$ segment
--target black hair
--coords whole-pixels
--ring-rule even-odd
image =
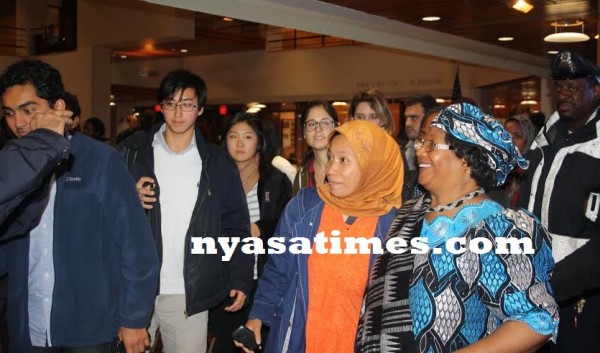
[[[227,149],[227,135],[230,129],[235,125],[242,122],[247,123],[257,135],[257,148],[256,152],[260,154],[260,163],[259,168],[261,172],[267,171],[271,169],[271,160],[273,156],[270,156],[267,152],[269,149],[262,122],[257,115],[244,112],[239,112],[232,117],[224,126],[222,136],[221,144],[223,148]]]
[[[78,117],[80,117],[81,113],[81,108],[77,97],[69,92],[65,92],[63,99],[64,99],[66,107],[66,109],[72,111],[73,113],[73,118]]]
[[[412,106],[418,104],[419,104],[423,107],[423,111],[426,112],[433,108],[433,107],[437,105],[437,103],[434,97],[428,94],[424,94],[422,95],[418,95],[412,96],[408,98],[404,101],[404,105],[405,107]],[[427,114],[423,115],[426,116]]]
[[[174,94],[178,91],[182,91],[188,88],[194,89],[198,100],[198,109],[201,109],[205,106],[207,98],[207,87],[205,82],[201,77],[190,71],[182,69],[180,69],[169,72],[161,82],[157,94],[157,101],[161,103],[166,100],[174,98]]]
[[[94,129],[98,134],[95,138],[101,139],[104,137],[105,131],[105,126],[101,119],[100,119],[96,117],[90,117],[85,121],[84,125],[90,123]]]
[[[313,100],[315,101],[308,102],[304,108],[300,117],[300,124],[302,129],[303,129],[309,114],[312,109],[316,107],[322,107],[327,113],[334,121],[337,127],[339,123],[339,119],[336,111],[331,104],[322,100]],[[304,165],[313,158],[314,152],[310,146],[308,146],[308,149],[304,158],[303,157],[302,165]]]
[[[9,66],[2,75],[0,79],[0,95],[2,95],[10,88],[14,86],[30,84],[34,86],[38,97],[47,101],[51,109],[59,99],[64,99],[65,93],[64,87],[61,76],[58,70],[46,63],[39,60],[32,60],[26,59],[15,63]]]
[[[481,146],[474,146],[454,137],[450,134],[446,134],[446,143],[452,146],[457,157],[465,160],[467,164],[471,169],[471,176],[477,183],[479,187],[486,188],[496,186],[497,180],[496,172],[489,164],[488,157]]]

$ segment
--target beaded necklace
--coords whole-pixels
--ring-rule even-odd
[[[442,212],[450,210],[460,206],[466,201],[476,197],[484,193],[484,189],[483,188],[479,188],[451,203],[446,205],[437,206],[428,208],[427,211],[430,212]]]

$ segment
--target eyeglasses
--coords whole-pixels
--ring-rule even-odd
[[[422,148],[427,152],[431,152],[434,150],[454,150],[453,146],[446,144],[439,143],[435,143],[431,140],[416,139],[414,143],[414,147],[415,151],[419,150]]]
[[[165,101],[162,103],[162,107],[164,110],[171,111],[175,110],[178,107],[180,107],[181,111],[186,112],[191,112],[195,110],[198,106],[198,105],[187,102],[180,103],[176,103],[171,101]]]
[[[310,121],[305,123],[304,126],[305,130],[309,132],[316,131],[318,125],[322,131],[327,131],[325,132],[332,130],[336,125],[335,121],[329,120],[323,120],[318,122],[316,121]]]

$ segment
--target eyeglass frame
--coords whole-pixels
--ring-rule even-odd
[[[303,123],[303,128],[308,132],[312,132],[317,130],[317,125],[323,132],[328,132],[332,130],[337,127],[338,123],[336,121],[332,120],[328,120],[314,121],[315,120]],[[325,128],[321,125],[324,124],[331,124],[331,128],[327,129],[323,129]],[[313,126],[313,128],[309,129],[309,125],[308,124],[314,125]]]
[[[188,102],[183,102],[177,103],[165,101],[164,100],[161,104],[162,109],[168,111],[174,111],[178,108],[180,108],[182,112],[193,112],[199,106],[196,104],[191,104]],[[175,106],[171,107],[167,107],[166,105],[168,104],[172,104]],[[190,108],[185,108],[188,107]]]
[[[436,143],[432,140],[431,140],[418,139],[414,141],[414,145],[413,147],[415,151],[419,151],[423,147],[425,152],[431,152],[435,150],[452,150],[455,148],[451,145],[442,143]],[[429,147],[426,147],[426,142],[428,143]]]

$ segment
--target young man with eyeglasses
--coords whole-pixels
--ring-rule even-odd
[[[552,238],[553,257],[556,263],[551,281],[556,300],[560,307],[560,321],[556,345],[551,352],[590,352],[600,345],[600,177],[600,68],[573,51],[561,51],[551,61],[551,77],[554,81],[556,109],[534,141],[527,156],[531,162],[520,197],[520,206],[527,208],[537,216],[548,230]]]
[[[192,237],[212,238],[223,237],[237,237],[244,238],[250,236],[250,221],[246,200],[237,166],[222,149],[206,142],[194,123],[203,112],[207,95],[206,83],[198,75],[186,70],[176,70],[169,73],[161,82],[157,95],[166,123],[149,130],[132,170],[143,207],[148,210],[148,217],[154,233],[161,261],[160,282],[155,304],[155,310],[149,330],[154,345],[155,332],[160,329],[162,340],[166,353],[205,353],[207,344],[208,310],[227,300],[231,302],[224,310],[232,312],[241,309],[252,289],[253,265],[254,256],[242,253],[239,246],[230,261],[222,261],[223,250],[217,245],[218,254],[192,254]]]

